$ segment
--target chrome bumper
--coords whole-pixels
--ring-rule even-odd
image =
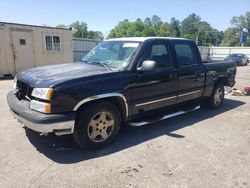
[[[13,115],[15,119],[16,119],[22,124],[26,127],[37,132],[45,134],[54,132],[55,134],[60,136],[61,135],[72,134],[74,130],[74,121],[68,121],[56,123],[41,124],[37,123],[33,123],[23,118],[14,112],[10,109],[10,111]]]

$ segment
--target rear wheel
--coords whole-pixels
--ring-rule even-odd
[[[119,111],[112,103],[108,102],[103,102],[99,103],[96,103],[86,107],[79,111],[77,117],[73,136],[75,141],[77,142],[79,146],[85,149],[97,149],[106,145],[112,141],[117,135],[120,129],[121,123],[121,119]]]
[[[224,87],[221,83],[214,85],[214,89],[210,97],[205,101],[206,105],[207,106],[212,109],[216,109],[220,107],[224,100]]]

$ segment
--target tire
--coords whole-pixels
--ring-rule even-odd
[[[85,108],[81,109],[78,113],[76,120],[73,136],[74,139],[79,146],[84,149],[98,149],[108,144],[113,141],[119,132],[121,125],[121,116],[117,107],[110,102],[101,102],[99,103],[95,103],[90,105]]]
[[[206,106],[210,108],[211,109],[215,109],[219,108],[222,104],[224,100],[224,86],[220,83],[216,84],[215,85],[213,91],[211,95],[205,102]]]

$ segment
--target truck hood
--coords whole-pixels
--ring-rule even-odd
[[[29,69],[20,73],[17,75],[17,79],[22,81],[28,84],[32,87],[38,87],[43,88],[52,87],[52,86],[63,82],[66,81],[74,79],[87,77],[95,75],[105,74],[107,73],[114,72],[114,70],[111,70],[107,68],[96,65],[91,65],[80,62],[78,63],[71,63],[55,65],[43,66],[35,68]]]

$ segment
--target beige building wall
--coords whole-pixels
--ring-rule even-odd
[[[0,77],[2,77],[10,74],[15,76],[16,70],[16,64],[14,55],[15,51],[13,47],[13,36],[12,38],[13,31],[21,32],[29,32],[32,37],[33,59],[32,67],[47,65],[66,63],[70,63],[73,62],[72,38],[72,34],[71,30],[45,27],[24,25],[18,24],[0,23]],[[45,36],[60,36],[60,51],[47,51],[46,49]],[[26,55],[29,56],[29,54]]]
[[[11,38],[10,34],[9,27],[4,27],[0,26],[0,77],[1,77],[6,74],[13,74],[14,72],[14,61],[12,45]]]

